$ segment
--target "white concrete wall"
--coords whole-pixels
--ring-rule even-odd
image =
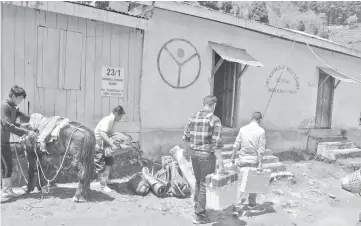
[[[267,129],[284,130],[297,128],[305,120],[314,119],[316,107],[318,76],[317,66],[324,66],[311,52],[306,45],[300,44],[295,45],[290,57],[288,57],[293,44],[289,41],[280,39],[232,26],[168,11],[156,9],[152,18],[154,23],[151,29],[145,32],[142,85],[141,98],[141,113],[142,129],[159,129],[182,128],[190,115],[202,107],[202,98],[210,93],[209,79],[211,74],[212,54],[208,41],[228,44],[244,49],[255,58],[264,64],[263,68],[250,67],[242,78],[240,87],[239,106],[237,118],[238,126],[245,124],[249,119],[251,112],[257,110],[263,112],[271,94],[265,86],[267,78],[273,69],[280,65],[286,65],[294,71],[299,81],[299,90],[294,94],[285,94],[275,93],[268,108],[264,121],[264,125]],[[201,58],[201,71],[198,80],[188,88],[182,89],[172,88],[163,81],[158,71],[157,60],[158,54],[164,43],[175,38],[180,38],[191,42],[196,48]],[[361,109],[361,84],[349,84],[341,83],[335,93],[333,119],[333,126],[345,128],[357,128]],[[343,72],[361,80],[361,59],[356,58],[312,47],[315,52],[328,64]],[[177,78],[177,66],[170,60],[163,58],[162,69],[168,77]],[[194,62],[182,69],[182,79],[191,79],[196,70],[197,66]],[[282,77],[289,80],[290,84],[282,87],[286,89],[295,87],[293,77],[284,72]],[[170,47],[176,54],[177,48],[182,47],[179,43]]]

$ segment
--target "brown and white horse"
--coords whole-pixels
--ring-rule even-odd
[[[94,163],[95,138],[93,130],[90,129],[77,122],[70,122],[59,131],[58,139],[46,144],[47,153],[40,150],[39,144],[37,142],[37,137],[25,137],[22,144],[27,146],[26,151],[29,164],[29,173],[28,171],[29,178],[27,186],[27,192],[30,192],[34,190],[36,183],[39,190],[51,182],[51,178],[46,178],[44,171],[39,167],[44,166],[44,157],[49,158],[57,158],[60,156],[64,156],[61,158],[70,158],[73,164],[77,166],[78,174],[78,186],[72,201],[79,202],[85,201],[85,196],[89,195],[90,188],[90,184],[93,175]],[[47,118],[39,114],[35,113],[30,118],[29,128],[35,131],[37,136],[40,136],[37,128],[41,122]],[[37,165],[37,160],[40,160],[40,165]],[[61,163],[59,170],[60,171],[63,166]],[[38,177],[35,174],[36,171],[38,173]],[[38,178],[40,181],[36,182]]]

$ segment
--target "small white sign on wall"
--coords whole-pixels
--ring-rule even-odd
[[[119,98],[123,97],[124,81],[124,68],[111,67],[107,66],[103,66],[102,69],[102,81],[101,92],[101,96],[115,97]]]

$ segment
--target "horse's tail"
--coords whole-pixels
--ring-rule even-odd
[[[80,177],[83,179],[84,183],[84,190],[86,194],[90,191],[90,184],[92,179],[94,167],[94,161],[95,141],[95,136],[93,132],[94,131],[91,131],[87,130],[86,134],[84,137],[81,152],[80,150],[79,161],[82,166],[82,171],[84,172],[79,172],[83,175]]]

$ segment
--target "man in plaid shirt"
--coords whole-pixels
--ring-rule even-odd
[[[190,118],[183,135],[183,139],[186,143],[186,145],[189,149],[187,154],[190,154],[196,182],[194,198],[195,206],[195,218],[193,223],[198,224],[203,223],[207,223],[205,206],[206,208],[206,194],[205,179],[207,175],[215,172],[216,164],[217,159],[221,171],[224,171],[223,162],[219,151],[223,146],[221,139],[222,125],[220,119],[213,114],[216,106],[217,100],[216,96],[206,96],[203,101],[204,108]]]

